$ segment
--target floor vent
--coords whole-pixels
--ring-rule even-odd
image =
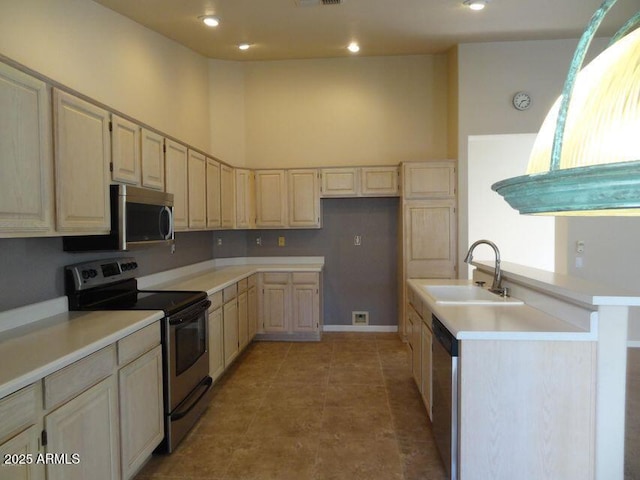
[[[365,325],[369,325],[369,312],[363,311],[353,311],[352,314],[352,325],[359,326]]]

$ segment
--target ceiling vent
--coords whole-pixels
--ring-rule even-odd
[[[295,0],[296,5],[302,7],[310,6],[331,5],[338,5],[344,3],[345,0]]]

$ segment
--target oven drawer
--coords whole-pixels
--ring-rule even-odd
[[[116,364],[116,350],[115,345],[110,345],[44,378],[44,401],[45,409],[51,409],[73,398],[85,390],[112,374]]]
[[[210,313],[221,307],[223,303],[223,293],[222,291],[218,291],[209,296],[209,300],[211,301],[211,305],[209,308],[209,313]]]
[[[237,284],[234,284],[225,288],[223,291],[223,302],[226,303],[231,300],[235,298],[237,295]]]
[[[161,331],[159,322],[156,322],[135,332],[118,341],[117,343],[118,365],[122,366],[139,357],[161,343]]]
[[[41,406],[41,394],[40,381],[22,389],[0,400],[0,427],[0,444],[37,422],[38,416]]]

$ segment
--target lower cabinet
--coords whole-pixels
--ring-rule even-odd
[[[238,306],[237,299],[234,298],[223,305],[223,311],[224,348],[224,362],[225,368],[233,362],[237,356],[239,352],[238,317]]]
[[[321,335],[322,316],[321,303],[321,274],[316,272],[295,272],[291,273],[277,272],[265,272],[260,275],[259,316],[262,321],[258,328],[262,339],[285,339],[289,338],[313,340],[319,340]]]
[[[425,407],[430,418],[432,418],[432,345],[433,335],[431,319],[431,312],[422,303],[417,295],[409,288],[408,297],[409,302],[406,307],[406,334],[409,348],[410,362],[412,374],[415,382],[421,394]]]
[[[40,434],[40,427],[33,425],[0,445],[0,458],[2,462],[0,465],[0,479],[5,480],[34,480],[44,478],[41,464],[21,462],[21,459],[34,458],[38,455]]]
[[[111,375],[47,415],[44,420],[46,432],[46,452],[56,454],[68,454],[68,464],[46,464],[47,480],[119,479],[120,473],[118,434],[118,405],[117,384],[115,375]]]
[[[421,323],[421,369],[422,375],[420,389],[422,396],[429,418],[432,419],[432,345],[433,335],[431,323],[431,319],[424,318]]]
[[[255,336],[258,330],[258,308],[257,285],[257,273],[248,278],[248,292],[247,296],[248,308],[248,331],[249,341],[251,341]]]
[[[249,341],[248,322],[248,292],[244,291],[238,295],[237,304],[238,302],[238,337],[239,349],[241,350],[247,345]]]
[[[209,310],[208,337],[209,335],[209,373],[214,381],[223,373],[225,366],[224,347],[223,313],[221,304],[222,300],[222,292],[218,292],[210,297],[212,304]],[[214,298],[219,296],[219,299]]]

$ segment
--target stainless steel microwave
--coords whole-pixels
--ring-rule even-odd
[[[63,250],[68,251],[85,251],[128,250],[148,246],[165,244],[169,246],[174,245],[173,202],[173,194],[142,188],[125,185],[110,185],[111,232],[107,235],[92,235],[63,237]]]

